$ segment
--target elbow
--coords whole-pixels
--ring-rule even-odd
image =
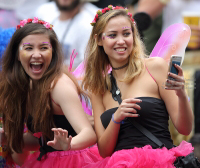
[[[180,129],[178,132],[183,135],[187,136],[191,133],[192,129],[192,127],[188,127],[186,128]]]
[[[104,147],[100,147],[98,144],[98,147],[99,153],[102,158],[110,157],[112,154],[113,153],[108,151],[110,150],[105,150],[105,148]]]
[[[89,136],[90,134],[90,146],[91,146],[97,143],[97,137],[94,131],[90,132]]]
[[[111,154],[110,156],[107,152],[106,154],[104,149],[103,151],[99,151],[101,157],[104,158],[111,156]]]

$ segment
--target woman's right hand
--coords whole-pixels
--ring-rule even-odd
[[[52,128],[52,130],[54,133],[54,140],[52,141],[48,141],[47,144],[48,145],[54,148],[54,149],[66,151],[66,150],[70,150],[71,148],[71,143],[72,137],[70,134],[68,137],[68,131],[64,129],[60,128]]]
[[[114,114],[114,121],[119,122],[120,122],[126,118],[129,117],[138,117],[139,115],[138,113],[137,115],[137,110],[139,110],[142,108],[137,104],[135,103],[139,103],[143,101],[139,99],[130,98],[128,99],[124,99],[120,105],[117,110]]]

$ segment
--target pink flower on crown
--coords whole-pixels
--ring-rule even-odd
[[[50,27],[50,23],[46,22],[45,21],[44,26],[49,29]]]
[[[32,22],[34,23],[38,23],[38,17],[34,17],[34,20]]]
[[[22,20],[20,22],[20,26],[23,27],[26,23],[27,25],[27,19]]]
[[[132,14],[128,12],[128,9],[121,6],[117,6],[115,7],[111,5],[109,5],[109,6],[101,10],[99,10],[95,13],[97,13],[95,16],[94,21],[93,19],[92,23],[89,23],[93,26],[95,26],[95,25],[99,18],[100,17],[107,12],[109,12],[111,10],[115,10],[124,9],[127,13],[127,14],[130,18],[133,23],[135,24],[133,17],[132,19]]]
[[[132,13],[128,12],[128,14],[130,17],[131,19],[132,17]]]

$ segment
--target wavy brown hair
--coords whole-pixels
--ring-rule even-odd
[[[63,56],[59,42],[55,33],[53,30],[48,29],[41,24],[35,23],[28,23],[23,27],[15,31],[5,52],[2,58],[1,62],[2,70],[0,76],[0,112],[3,113],[3,118],[4,130],[6,134],[7,140],[7,146],[11,149],[21,154],[24,144],[23,138],[24,124],[29,113],[33,118],[32,127],[35,132],[41,132],[45,138],[53,139],[53,133],[50,129],[56,126],[53,121],[53,117],[50,93],[54,87],[56,83],[63,73],[67,74],[73,81],[77,87],[78,93],[85,95],[79,86],[75,78],[66,70],[64,70],[63,61]],[[33,35],[34,34],[47,34],[50,40],[52,47],[52,59],[50,64],[48,68],[43,75],[41,79],[39,79],[37,84],[35,93],[37,98],[34,102],[34,106],[28,108],[29,101],[31,100],[30,81],[31,81],[29,77],[24,70],[21,64],[18,60],[19,52],[19,45],[23,38],[29,35]],[[51,86],[53,81],[53,87]]]
[[[102,34],[106,26],[110,19],[111,19],[118,16],[123,16],[130,21],[132,29],[133,35],[133,49],[129,57],[129,62],[127,70],[124,78],[123,81],[128,82],[132,81],[134,77],[135,77],[140,74],[144,65],[143,60],[144,57],[146,57],[145,50],[144,46],[140,39],[136,26],[131,20],[129,16],[127,15],[127,11],[125,9],[121,9],[117,10],[111,10],[108,12],[99,17],[99,19],[96,24],[93,28],[88,44],[86,49],[85,66],[85,76],[82,83],[84,89],[96,94],[100,93],[102,94],[108,89],[110,90],[111,85],[110,83],[110,79],[108,75],[108,70],[109,70],[111,66],[108,57],[103,48],[96,43],[102,39]]]

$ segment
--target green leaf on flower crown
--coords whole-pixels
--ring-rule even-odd
[[[101,16],[102,15],[102,11],[100,10],[97,11],[98,16]]]
[[[97,23],[94,22],[90,23],[92,26],[96,26],[94,25]]]
[[[108,7],[111,11],[113,6],[111,5],[110,5]]]

